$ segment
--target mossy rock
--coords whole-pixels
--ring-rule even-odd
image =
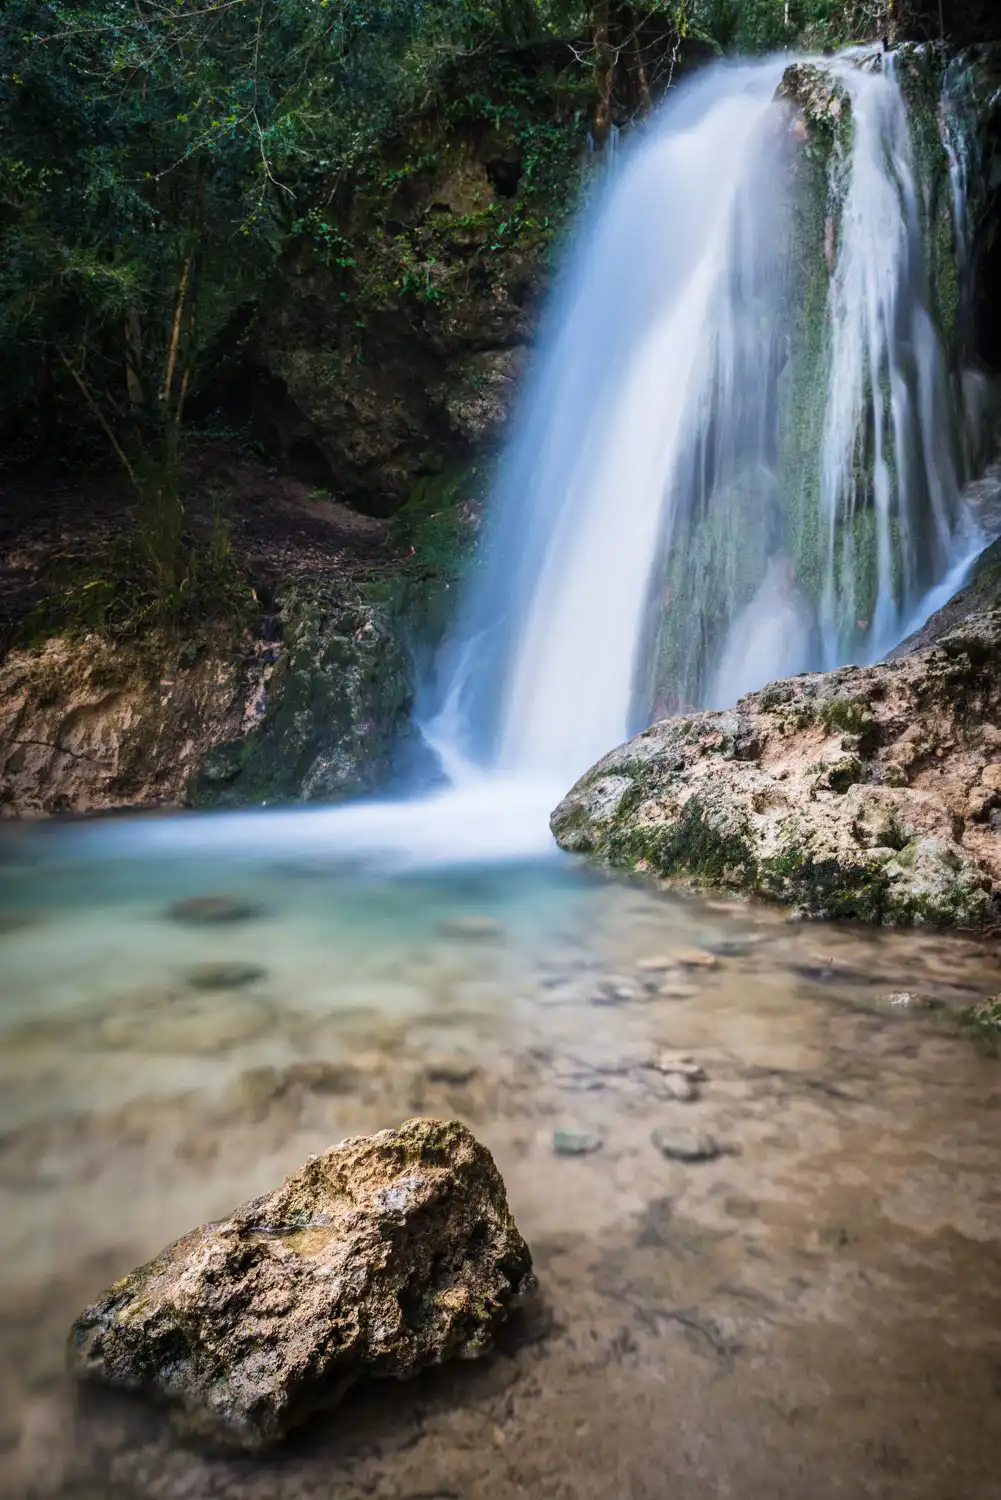
[[[345,599],[324,585],[297,582],[279,593],[280,650],[264,689],[263,713],[245,736],[215,746],[187,787],[187,802],[196,807],[340,800],[376,789],[391,776],[395,749],[408,729],[414,693],[410,660],[384,610],[359,598]]]
[[[566,850],[693,885],[732,887],[792,905],[807,915],[883,924],[983,928],[1001,920],[1001,849],[988,827],[1001,708],[1001,610],[971,617],[936,647],[901,662],[790,679],[743,698],[734,712],[706,712],[660,722],[607,756],[579,781],[551,816],[556,841]],[[958,799],[964,798],[968,812],[957,816]]]

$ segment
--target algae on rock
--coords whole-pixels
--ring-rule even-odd
[[[858,919],[876,923],[981,927],[998,922],[1001,906],[1001,609],[972,615],[935,645],[896,662],[798,677],[747,696],[732,711],[699,713],[658,723],[604,758],[579,781],[552,815],[552,830],[562,848],[696,885],[728,886],[795,905],[811,916]]]
[[[490,1154],[461,1123],[417,1119],[370,1137],[348,1139],[309,1160],[274,1192],[245,1204],[228,1218],[192,1231],[108,1289],[75,1323],[69,1342],[70,1369],[85,1380],[149,1396],[168,1407],[181,1433],[253,1450],[274,1442],[318,1410],[331,1408],[361,1379],[406,1378],[451,1358],[474,1359],[489,1352],[497,1327],[531,1284],[531,1256],[507,1206],[504,1184]]]
[[[258,721],[246,734],[213,747],[187,787],[187,801],[197,807],[239,805],[257,802],[332,801],[377,788],[389,778],[396,746],[407,728],[413,697],[410,662],[384,610],[318,583],[297,582],[280,589],[277,602],[280,639],[262,690]]]

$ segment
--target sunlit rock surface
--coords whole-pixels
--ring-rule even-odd
[[[333,1407],[358,1380],[409,1376],[451,1358],[475,1358],[489,1351],[496,1326],[531,1280],[531,1257],[507,1207],[504,1184],[488,1151],[457,1121],[412,1120],[397,1129],[348,1140],[311,1159],[274,1192],[246,1204],[226,1220],[196,1229],[112,1287],[76,1321],[70,1340],[70,1367],[84,1379],[148,1395],[169,1405],[182,1432],[252,1450],[275,1441],[317,1409]]]
[[[697,884],[731,886],[791,903],[811,915],[885,923],[984,926],[1001,915],[1001,608],[972,615],[934,646],[882,665],[805,675],[771,685],[740,700],[732,711],[697,713],[659,723],[608,755],[580,780],[552,815],[552,829],[562,848]]]

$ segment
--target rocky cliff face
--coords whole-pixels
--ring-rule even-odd
[[[100,635],[54,637],[38,649],[11,651],[0,670],[0,816],[50,815],[127,808],[186,805],[204,807],[341,799],[373,789],[389,779],[395,750],[408,724],[413,689],[410,661],[386,608],[329,585],[299,581],[281,588],[264,637],[228,651],[155,634],[140,642],[114,642]]]
[[[732,711],[697,713],[657,724],[604,758],[580,780],[552,815],[552,829],[562,848],[697,885],[729,886],[792,904],[810,916],[860,919],[868,922],[983,927],[1001,920],[1001,608],[972,615],[933,645],[890,663],[793,678],[743,698]]]
[[[420,479],[489,449],[506,421],[549,276],[551,248],[578,199],[591,83],[566,47],[531,49],[498,65],[441,117],[419,121],[348,185],[332,182],[326,209],[314,208],[303,218],[282,279],[253,338],[249,391],[262,430],[285,461],[327,484],[348,503],[377,516],[396,511]]]
[[[76,638],[57,636],[38,649],[11,651],[0,669],[0,817],[92,812],[115,807],[176,804],[210,743],[239,734],[252,707],[240,658],[192,653],[191,649],[153,636],[142,643],[115,644],[94,634]]]
[[[385,610],[321,584],[292,584],[279,591],[275,642],[247,662],[248,704],[240,732],[212,746],[185,788],[186,801],[196,806],[226,806],[281,802],[336,801],[383,785],[391,773],[393,753],[407,726],[413,695],[409,660]]]

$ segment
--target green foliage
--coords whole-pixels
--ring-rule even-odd
[[[49,4],[49,0],[9,0],[0,14],[0,416],[32,410],[38,442],[46,445],[69,424],[98,435],[128,468],[138,451],[161,452],[197,386],[208,353],[238,311],[255,303],[290,239],[307,235],[330,264],[350,269],[354,256],[329,205],[340,180],[365,169],[388,134],[419,107],[426,109],[461,61],[533,33],[545,25],[533,0],[117,0]]]
[[[757,53],[803,46],[814,48],[843,45],[852,41],[872,39],[886,23],[890,14],[888,0],[692,0],[691,4],[683,7],[690,31],[711,41],[724,52]]]
[[[447,582],[455,581],[461,574],[469,556],[474,535],[473,515],[483,496],[488,479],[485,465],[474,463],[419,480],[406,503],[393,518],[390,533],[393,544],[409,561],[412,567],[429,573]]]
[[[1001,994],[964,1010],[961,1014],[961,1022],[996,1056],[1001,1050]]]

